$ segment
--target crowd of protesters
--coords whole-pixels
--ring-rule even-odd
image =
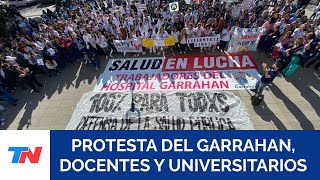
[[[173,36],[176,44],[170,49],[182,54],[197,49],[187,43],[187,39],[191,37],[197,37],[212,36],[218,34],[222,36],[219,44],[204,48],[197,48],[201,51],[225,51],[232,34],[232,27],[236,26],[246,28],[252,28],[261,27],[265,28],[265,33],[261,38],[258,49],[282,64],[282,71],[286,76],[297,65],[305,65],[310,66],[313,62],[317,63],[316,68],[320,67],[319,54],[320,45],[318,25],[320,25],[320,2],[310,19],[305,14],[305,9],[309,2],[301,0],[276,0],[272,1],[262,0],[256,0],[248,7],[243,6],[242,2],[229,3],[222,1],[213,2],[212,0],[194,1],[189,5],[183,0],[179,0],[179,12],[169,12],[168,3],[173,1],[145,0],[134,1],[128,0],[104,0],[96,1],[76,0],[54,12],[49,10],[43,11],[42,17],[37,19],[26,19],[10,7],[1,6],[1,10],[8,16],[7,27],[7,38],[0,43],[0,60],[1,64],[0,75],[0,99],[4,100],[11,105],[16,105],[16,100],[10,94],[19,84],[24,90],[29,86],[36,92],[40,92],[40,87],[44,85],[36,79],[36,74],[44,74],[48,76],[57,76],[67,63],[73,63],[79,61],[91,65],[96,69],[100,70],[100,56],[110,57],[118,53],[113,41],[116,39],[149,38],[153,39]],[[143,53],[133,55],[138,57],[142,54],[163,54],[165,49],[156,47],[143,48]],[[137,3],[146,4],[146,9],[137,8]]]

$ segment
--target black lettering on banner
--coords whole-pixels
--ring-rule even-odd
[[[149,123],[150,119],[149,116],[147,116],[145,117],[144,130],[149,130],[150,128],[150,121]]]
[[[197,98],[195,93],[190,93],[188,97],[193,97],[188,99],[189,110],[192,112],[198,112],[198,107]]]
[[[140,104],[141,103],[143,99],[142,94],[138,93],[134,93],[136,94],[133,94],[133,103],[136,104]],[[143,106],[141,105],[140,111],[143,112]]]
[[[142,94],[142,99],[141,106],[140,110],[141,109],[141,112],[144,112],[142,111],[144,108],[146,112],[149,112],[149,94],[145,93],[147,94]]]
[[[185,121],[184,119],[180,117],[170,116],[163,116],[159,117],[155,117],[155,121],[158,123],[152,128],[155,130],[184,130],[185,128]]]
[[[121,98],[118,102],[117,102],[115,106],[112,106],[112,112],[116,112],[114,111],[119,110],[121,109],[120,105],[128,94],[126,93],[121,93],[123,94],[118,94],[118,98],[122,97]],[[107,110],[106,112],[108,112]]]
[[[161,93],[160,104],[160,111],[164,111],[168,112],[169,111],[167,98],[165,93]]]
[[[108,118],[108,116],[105,120],[105,126],[106,124],[105,129],[108,130],[117,130],[117,125],[118,121],[116,117],[114,117]]]
[[[196,93],[189,93],[191,94],[183,93],[176,93],[176,95],[179,99],[180,105],[180,112],[184,112],[186,111],[185,106],[185,98],[187,98],[188,107],[191,112],[219,112],[223,111],[224,112],[228,112],[229,110],[229,106],[226,102],[227,98],[229,98],[225,95],[223,94],[213,93],[211,96],[211,93],[207,93],[203,94],[198,92]],[[216,105],[218,100],[218,105],[220,102],[220,106]]]
[[[148,69],[151,63],[151,61],[149,60],[145,60],[145,58],[142,62],[140,69],[143,70],[144,70]],[[146,63],[147,61],[147,65]],[[146,65],[145,66],[145,64],[146,64]]]
[[[148,112],[153,111],[160,112],[164,111],[168,112],[169,111],[167,98],[165,93],[160,93],[162,94],[156,93],[135,93],[133,96],[133,102],[140,105],[140,108],[139,108],[141,112]]]
[[[227,124],[226,120],[225,119],[221,117],[220,119],[219,117],[219,122],[226,124]]]
[[[83,129],[87,123],[88,119],[86,116],[83,116],[81,119],[79,124],[77,125],[76,130],[85,130]]]
[[[104,97],[105,97],[104,100],[102,104],[102,108],[105,112],[109,112],[110,111],[108,107],[109,103],[110,103],[110,99],[107,97],[106,96],[105,98],[106,94],[107,93],[104,93],[105,95]],[[101,102],[100,100],[99,104]],[[96,112],[97,114],[97,109]],[[101,97],[100,99],[102,99]]]
[[[178,93],[177,91],[176,96],[179,97],[180,101],[180,110],[181,112],[185,112],[185,105],[184,98],[187,96],[186,93]]]
[[[229,127],[229,130],[236,130],[235,126],[233,124],[230,120],[231,119],[227,118],[227,123]]]
[[[119,60],[117,60],[112,63],[112,67],[109,68],[109,71],[113,71],[117,69],[118,69],[119,65],[118,64],[122,62]]]
[[[130,61],[128,60],[126,60],[121,66],[119,69],[119,71],[123,69],[128,70],[130,65]]]
[[[111,112],[113,108],[115,103],[116,95],[114,94],[110,94],[108,99],[104,104],[103,102],[104,107],[104,111],[107,112]],[[110,99],[111,101],[110,105],[109,106]]]
[[[176,126],[174,123],[175,121],[173,121],[173,126],[173,130],[184,130],[185,128],[185,120],[183,118],[179,117],[178,117],[176,121]]]
[[[152,93],[150,99],[150,110],[155,110],[153,111],[159,112],[160,108],[159,109],[160,99],[160,94],[154,93]]]
[[[217,99],[220,104],[220,106],[219,106],[221,111],[226,112],[230,111],[229,110],[229,105],[225,102],[229,99],[228,98],[225,94],[219,93],[217,97]]]
[[[211,93],[205,93],[206,96],[209,102],[209,106],[208,111],[211,112],[216,111],[214,112],[219,112],[218,107],[216,105],[215,100],[216,102],[217,93],[213,93],[212,97],[210,94]]]
[[[122,118],[120,130],[130,130],[130,126],[132,123],[131,118]]]
[[[102,111],[102,110],[105,112],[114,112],[117,110],[121,110],[121,109],[120,105],[128,94],[127,93],[111,94],[104,93],[102,94],[97,94],[90,98],[91,102],[92,100],[93,102],[89,111],[91,113],[96,112],[94,113],[98,113]],[[115,101],[118,100],[118,102]]]
[[[199,116],[201,117],[189,117],[188,120],[178,116],[160,116],[152,117],[146,116],[141,118],[139,117],[122,118],[118,117],[112,117],[90,116],[83,116],[79,124],[77,125],[76,130],[128,130],[132,129],[132,125],[137,128],[137,130],[143,129],[144,130],[152,130],[150,129],[159,130],[183,130],[187,129],[194,130],[234,130],[236,129],[232,123],[229,118]],[[187,120],[189,123],[185,124]]]
[[[211,125],[211,130],[215,130],[216,129],[215,125],[214,121],[215,122],[213,119],[213,117],[209,117]]]
[[[139,61],[135,60],[134,59],[132,66],[131,64],[130,70],[137,70],[139,69],[135,67],[137,62]]]
[[[153,62],[153,65],[152,63],[151,69],[160,69],[162,64],[163,60],[159,59],[155,59]]]
[[[99,106],[100,102],[99,100],[100,94],[96,94],[90,98],[90,101],[94,100],[93,101],[93,102],[89,111],[91,113],[95,111],[95,108],[96,110]]]
[[[199,131],[200,129],[200,121],[196,120],[195,117],[189,117],[190,129],[193,130],[197,130],[193,128],[196,128],[196,126]]]
[[[206,112],[207,108],[207,101],[204,95],[203,94],[198,92],[197,95],[197,100],[198,104],[197,102],[199,108],[199,112]]]

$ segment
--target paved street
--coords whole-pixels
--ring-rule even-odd
[[[103,68],[98,72],[91,66],[78,62],[73,64],[68,64],[61,74],[56,77],[45,77],[42,75],[37,77],[46,85],[41,90],[40,94],[33,92],[29,89],[23,92],[19,87],[13,95],[19,99],[17,107],[8,107],[2,115],[6,120],[2,124],[1,129],[65,129],[78,102],[84,93],[92,90],[100,74],[105,69]],[[232,91],[243,100],[250,115],[256,129],[306,129],[310,130],[315,129],[320,129],[320,73],[314,71],[313,68],[306,69],[300,67],[292,77],[286,79],[280,76],[275,79],[274,84],[270,86],[269,90],[264,92],[265,98],[264,102],[260,105],[256,107],[252,107],[249,95],[247,91]],[[261,55],[254,52],[252,54],[259,65],[266,61],[270,65],[273,60],[267,59],[265,55]],[[106,66],[106,60],[102,60],[102,67]],[[199,54],[199,52],[192,52],[194,55]]]

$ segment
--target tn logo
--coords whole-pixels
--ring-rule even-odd
[[[39,161],[42,149],[42,147],[36,147],[33,153],[29,147],[9,147],[8,149],[9,153],[11,150],[13,153],[13,157],[11,163],[25,163],[26,157],[28,157],[29,161],[32,163],[38,163]]]

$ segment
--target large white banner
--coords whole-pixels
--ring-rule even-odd
[[[228,52],[233,53],[247,51],[256,51],[258,43],[259,43],[260,39],[264,32],[264,28],[243,28],[235,27],[229,44],[228,51]]]
[[[220,42],[220,35],[214,35],[216,36],[208,37],[200,37],[192,38],[188,38],[187,43],[190,44],[194,44],[194,47],[209,47]]]
[[[185,56],[163,57],[128,58],[118,59],[109,59],[107,66],[103,74],[101,74],[93,91],[102,92],[118,92],[135,90],[136,91],[159,91],[182,90],[186,90],[190,91],[197,90],[242,90],[245,88],[251,89],[255,87],[259,75],[256,69],[257,65],[252,56],[248,54],[240,54],[205,56]]]
[[[142,52],[142,44],[140,39],[132,39],[130,40],[114,40],[114,44],[118,52]]]
[[[151,92],[118,92],[114,93],[108,92],[92,92],[86,93],[78,104],[69,124],[66,129],[71,130],[249,130],[254,129],[243,103],[240,98],[229,92],[205,91],[200,92],[194,91],[173,91],[169,92],[157,91]]]

